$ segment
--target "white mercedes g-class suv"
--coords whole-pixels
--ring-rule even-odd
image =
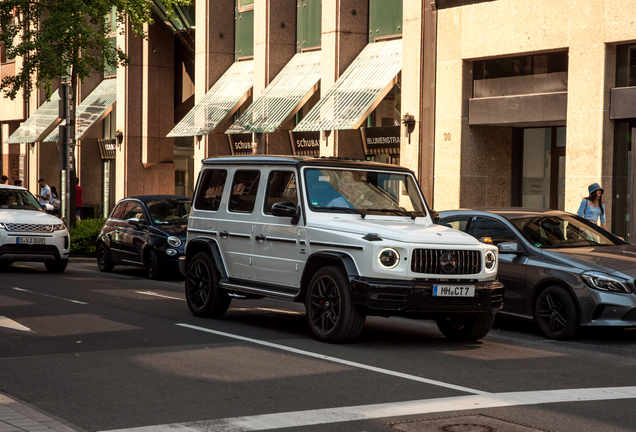
[[[189,219],[185,254],[180,261],[180,270],[185,276],[185,292],[189,308],[195,316],[219,317],[226,312],[233,297],[252,298],[272,297],[305,303],[308,326],[318,339],[327,342],[353,341],[361,333],[367,315],[388,316],[435,320],[442,333],[451,339],[474,340],[484,337],[492,327],[495,314],[503,306],[504,288],[496,279],[498,255],[497,247],[478,241],[469,235],[436,224],[412,172],[399,166],[334,158],[315,158],[263,156],[209,158],[203,161]]]

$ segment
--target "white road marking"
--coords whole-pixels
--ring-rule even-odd
[[[0,327],[10,328],[11,329],[23,331],[31,331],[31,329],[16,322],[6,317],[2,316],[0,316]]]
[[[405,416],[414,416],[435,413],[518,406],[571,402],[580,402],[625,399],[636,399],[636,387],[616,387],[612,388],[596,388],[502,393],[418,400],[403,402],[355,406],[268,414],[220,419],[204,421],[159,425],[113,430],[108,432],[236,432],[258,431],[317,425]]]
[[[136,291],[136,293],[144,295],[154,296],[157,297],[171,299],[182,301],[186,301],[185,299],[181,298],[174,297],[170,296],[163,295],[158,293],[147,291],[143,292],[139,291]]]
[[[35,294],[56,299],[66,301],[73,303],[85,305],[88,305],[88,303],[70,299],[68,299],[60,297],[42,293],[35,291],[28,290],[16,287],[13,287],[14,290],[31,293],[31,294]]]
[[[298,349],[278,344],[227,333],[187,324],[178,323],[177,326],[188,328],[248,342],[290,352],[297,354],[346,365],[352,367],[371,371],[423,383],[479,395],[489,395],[489,393],[478,390],[446,383],[417,376],[402,373],[372,366],[350,361]]]

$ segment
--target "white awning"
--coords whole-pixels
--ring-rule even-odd
[[[57,91],[52,94],[50,101],[45,102],[37,109],[35,113],[26,120],[5,142],[10,144],[15,143],[28,143],[37,141],[47,134],[60,123],[61,119],[58,117],[59,113],[59,104],[60,98]]]
[[[75,121],[76,125],[75,132],[75,140],[79,140],[84,136],[91,126],[100,121],[111,112],[112,108],[116,101],[117,95],[116,79],[106,79],[101,82],[81,103],[77,108]],[[59,130],[56,127],[52,132],[43,142],[57,142]],[[64,120],[63,124],[67,124]]]
[[[190,111],[173,129],[167,136],[172,137],[184,137],[210,134],[216,127],[220,123],[232,115],[248,97],[253,85],[253,73],[254,61],[235,62],[206,94],[202,100],[193,107]]]
[[[371,43],[366,46],[344,73],[297,126],[293,131],[310,131],[356,129],[360,126],[396,83],[397,77],[402,68],[402,39],[397,40]]]
[[[228,134],[257,133],[271,133],[291,119],[291,118],[318,89],[321,73],[321,52],[317,51],[297,53],[261,94],[226,132]]]

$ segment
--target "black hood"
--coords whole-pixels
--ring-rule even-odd
[[[543,249],[544,256],[548,258],[556,258],[582,269],[597,270],[608,273],[619,272],[628,275],[632,277],[636,276],[636,246],[631,244],[623,244],[625,245],[604,246],[588,247]]]
[[[153,225],[153,228],[159,232],[163,233],[167,236],[175,236],[180,238],[185,239],[187,235],[187,225]]]

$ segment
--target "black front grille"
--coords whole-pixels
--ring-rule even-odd
[[[453,250],[437,249],[415,249],[412,255],[411,270],[416,273],[450,275],[452,274],[457,275],[478,274],[481,270],[481,255],[480,251]]]
[[[636,321],[636,308],[632,309],[628,312],[622,317],[622,320],[629,321]]]
[[[46,245],[14,244],[7,244],[0,246],[0,253],[42,253],[57,254],[59,249],[54,245]]]

